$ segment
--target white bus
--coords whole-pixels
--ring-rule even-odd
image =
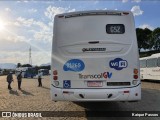
[[[156,80],[160,80],[160,53],[156,53],[158,54],[154,54],[150,56],[142,58],[140,58],[140,77],[141,79]]]
[[[36,76],[37,75],[36,72],[35,68],[31,67],[18,67],[20,68],[16,68],[15,70],[15,74],[17,77],[19,73],[20,74],[21,71],[22,73],[22,77],[25,78],[32,78]]]
[[[52,100],[57,101],[122,101],[137,101],[141,100],[141,85],[139,75],[139,56],[138,52],[136,35],[133,15],[130,11],[126,12],[120,11],[106,11],[97,10],[93,11],[88,11],[67,13],[56,15],[54,19],[54,32],[52,48],[51,81],[51,96]]]
[[[47,75],[49,75],[49,70],[47,69],[39,69],[38,72],[38,74],[40,74],[44,76]]]

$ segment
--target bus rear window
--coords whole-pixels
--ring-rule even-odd
[[[106,32],[109,34],[124,34],[125,32],[125,26],[122,24],[107,24],[106,27]]]

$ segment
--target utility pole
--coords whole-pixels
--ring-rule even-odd
[[[30,45],[29,52],[29,64],[32,65],[32,61],[31,54],[31,47]]]

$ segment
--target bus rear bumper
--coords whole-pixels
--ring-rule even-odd
[[[51,86],[51,96],[52,100],[57,101],[137,101],[141,100],[141,84],[140,84],[135,87],[128,88],[114,89],[66,89],[56,88],[53,86]]]

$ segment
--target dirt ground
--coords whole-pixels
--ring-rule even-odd
[[[49,76],[45,76],[42,80],[43,87],[38,87],[38,83],[37,79],[24,79],[23,77],[22,86],[22,91],[18,90],[16,77],[14,75],[14,81],[11,85],[13,89],[11,91],[7,89],[7,87],[6,76],[0,76],[0,111],[87,111],[91,111],[95,110],[99,111],[103,110],[104,111],[116,110],[121,111],[142,111],[146,110],[151,111],[160,111],[160,83],[156,83],[143,81],[142,84],[142,100],[139,102],[132,103],[124,102],[126,103],[118,102],[105,102],[97,103],[93,102],[87,103],[65,102],[67,101],[61,102],[55,102],[51,100],[50,95],[50,78]],[[104,119],[106,120],[106,118],[99,118],[79,117],[72,117],[66,116],[68,117],[55,117],[49,118],[51,117],[39,118],[33,118],[34,120],[37,119],[41,119],[46,120],[50,119],[71,120],[69,119],[77,120],[81,120]],[[144,118],[144,120],[147,120],[152,118],[151,117],[149,118]],[[151,119],[153,120],[158,120],[158,118],[153,118]],[[30,118],[23,118],[24,120],[28,119],[32,119]],[[14,119],[23,119],[21,118],[11,118]],[[1,119],[10,119],[8,118],[0,118]],[[114,118],[110,118],[108,119],[115,120]],[[123,120],[127,119],[123,118]]]

